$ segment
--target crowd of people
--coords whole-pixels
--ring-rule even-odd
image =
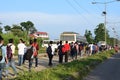
[[[13,67],[12,68],[14,72],[14,75],[12,76],[16,76],[18,72],[17,71],[15,64],[14,56],[15,52],[15,49],[17,46],[18,50],[18,66],[20,66],[26,63],[25,62],[27,59],[29,64],[29,66],[28,64],[29,70],[30,72],[32,67],[33,61],[34,59],[35,61],[35,67],[38,67],[38,56],[39,46],[37,42],[37,39],[34,39],[29,41],[29,45],[26,46],[25,40],[24,42],[22,39],[19,39],[19,42],[15,48],[14,41],[13,39],[9,39],[7,45],[4,45],[4,39],[2,38],[0,38],[0,80],[2,80],[2,74],[4,69],[5,71],[5,76],[8,77],[9,71],[9,67]],[[101,51],[108,50],[106,49],[110,49],[113,47],[107,46],[99,46],[96,44],[88,44],[80,42],[79,44],[78,42],[72,43],[74,42],[68,43],[68,41],[66,41],[64,45],[62,41],[61,41],[57,44],[58,46],[56,50],[55,49],[52,44],[54,42],[50,41],[47,48],[46,47],[46,52],[48,56],[49,60],[49,61],[48,65],[51,66],[53,65],[52,61],[55,54],[57,53],[59,58],[58,57],[58,61],[59,63],[68,62],[69,59],[74,60],[75,60],[79,57],[78,56],[82,57],[83,55],[87,55],[89,56],[97,53]],[[119,49],[117,45],[116,45],[114,49],[117,53]]]
[[[2,80],[2,75],[4,70],[5,72],[5,76],[7,79],[9,72],[9,67],[10,67],[12,68],[14,72],[13,76],[15,77],[18,73],[16,67],[14,57],[15,52],[15,48],[16,48],[14,44],[14,40],[12,38],[8,40],[8,44],[6,45],[4,44],[4,40],[1,36],[0,41],[0,80]],[[29,62],[29,66],[28,64],[29,70],[30,71],[31,71],[32,63],[33,63],[33,59],[35,59],[35,67],[39,66],[38,65],[38,54],[39,46],[37,42],[37,39],[31,40],[30,39],[29,46],[26,46],[25,41],[24,41],[21,39],[19,39],[19,43],[17,44],[18,52],[18,66],[21,66],[23,63],[24,65],[24,63],[26,59],[26,57],[29,57],[29,59],[27,59]],[[28,54],[27,51],[31,49],[33,51],[29,52],[29,54],[31,53],[32,55],[31,56],[27,55],[29,56],[25,56]]]
[[[66,62],[68,62],[69,59],[74,60],[75,60],[79,57],[78,56],[82,57],[83,56],[88,56],[99,53],[100,52],[106,50],[112,49],[114,47],[108,46],[103,45],[99,46],[96,44],[91,44],[93,43],[89,44],[80,42],[81,43],[76,42],[72,43],[74,42],[68,43],[68,41],[64,42],[66,43],[64,45],[62,41],[61,41],[57,44],[58,46],[56,50],[54,48],[52,45],[52,41],[50,41],[50,44],[49,42],[48,46],[46,50],[48,55],[49,60],[49,64],[47,65],[51,66],[52,64],[53,55],[55,55],[57,53],[59,57],[59,63],[63,63],[63,61]],[[117,47],[119,46],[115,46],[115,48],[114,48],[116,51],[117,52],[119,48]]]

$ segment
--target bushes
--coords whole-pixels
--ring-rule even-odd
[[[36,72],[32,71],[31,73],[27,72],[23,72],[26,74],[22,74],[17,77],[14,79],[12,80],[24,80],[22,79],[27,80],[82,80],[83,77],[87,75],[89,71],[95,67],[97,65],[103,61],[108,58],[115,53],[114,52],[113,50],[109,50],[111,51],[107,51],[94,55],[88,57],[83,59],[73,61],[69,63],[61,64],[58,65],[58,66],[51,68],[49,68],[39,72]]]

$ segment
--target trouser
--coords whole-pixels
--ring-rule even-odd
[[[35,67],[39,66],[38,65],[38,56],[34,56],[35,60]]]
[[[30,59],[29,62],[29,69],[30,71],[32,66],[33,60],[33,59]]]
[[[23,55],[18,55],[18,65],[21,66],[23,62]]]
[[[9,72],[8,71],[9,66],[10,68],[11,66],[14,72],[14,74],[17,74],[17,70],[15,66],[15,63],[13,59],[9,59],[7,64],[6,65],[6,75],[7,77]]]
[[[68,58],[69,52],[65,52],[65,62],[68,62]]]
[[[5,66],[5,63],[0,63],[0,80],[2,80],[2,73]]]
[[[77,59],[77,52],[75,52],[75,59]]]
[[[48,54],[49,62],[49,64],[47,65],[51,66],[52,65],[52,61],[53,55],[52,54]]]
[[[62,63],[63,61],[63,54],[59,54],[59,63]]]

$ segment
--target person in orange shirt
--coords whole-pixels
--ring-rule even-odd
[[[33,42],[32,46],[36,48],[35,49],[33,53],[33,55],[35,59],[35,67],[39,66],[38,65],[38,54],[39,46],[37,42],[37,39],[34,39]]]
[[[68,62],[68,57],[70,50],[70,44],[69,46],[68,41],[66,41],[66,43],[64,45],[65,51],[64,56],[65,54],[65,62]]]

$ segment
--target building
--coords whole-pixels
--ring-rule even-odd
[[[48,33],[46,32],[36,32],[32,34],[30,34],[30,37],[34,38],[38,38],[49,39]]]
[[[87,43],[86,37],[82,36],[79,35],[79,33],[73,32],[63,32],[62,34],[61,32],[60,39],[61,41],[62,39],[63,43],[66,41],[70,42],[68,43],[75,42],[82,42]]]

